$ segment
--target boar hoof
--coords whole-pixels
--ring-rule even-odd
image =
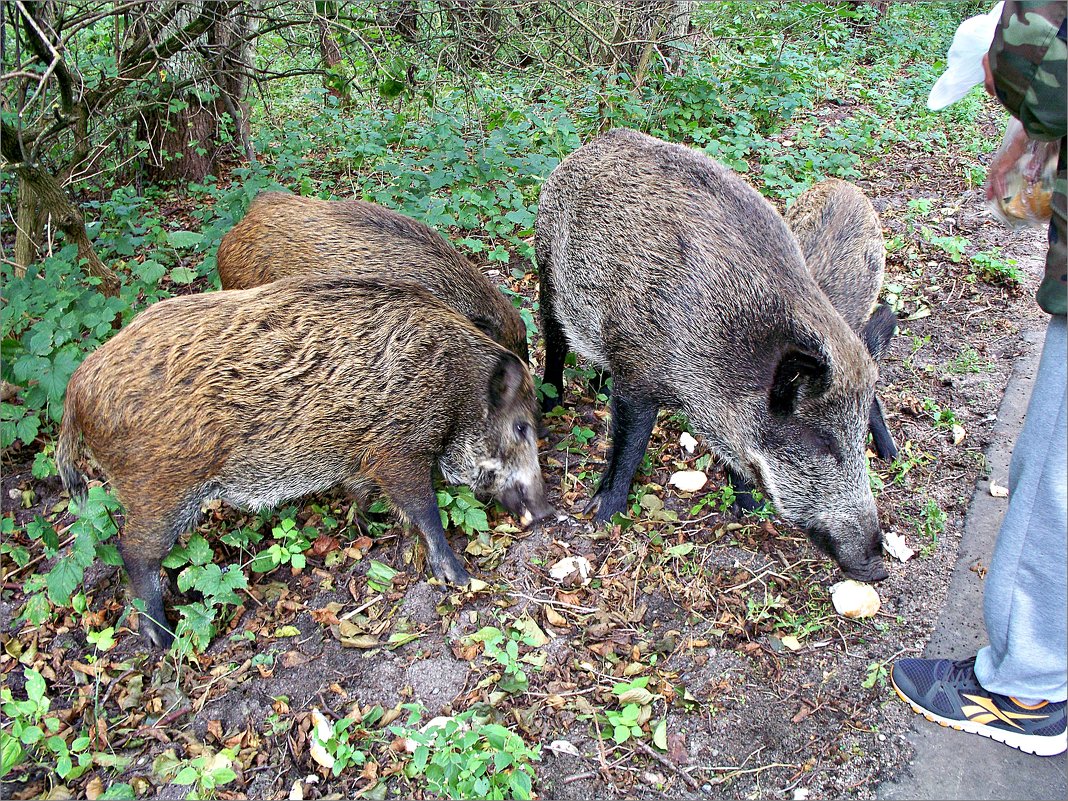
[[[156,648],[163,651],[168,651],[174,643],[175,635],[168,628],[159,625],[142,616],[143,624],[143,634],[151,643]]]
[[[471,582],[471,576],[455,555],[450,554],[432,565],[432,571],[435,577],[442,583],[459,587],[465,587]]]
[[[613,516],[617,513],[621,513],[625,511],[625,504],[620,504],[607,499],[602,493],[597,492],[583,510],[583,515],[591,517],[597,522],[601,523],[610,521]]]

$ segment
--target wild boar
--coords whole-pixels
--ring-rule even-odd
[[[868,581],[885,578],[878,515],[868,478],[864,443],[878,369],[867,348],[812,279],[795,238],[774,208],[732,171],[694,150],[621,128],[604,134],[564,159],[543,185],[534,241],[540,276],[542,324],[547,347],[544,381],[561,387],[563,362],[569,347],[612,375],[612,450],[601,482],[587,510],[603,521],[625,508],[629,489],[661,406],[681,408],[736,478],[762,487],[784,519],[802,528],[815,543],[836,559],[847,576]]]
[[[528,362],[527,334],[524,322],[511,302],[495,287],[474,262],[458,251],[431,227],[379,205],[361,201],[328,201],[280,192],[264,192],[256,197],[243,219],[222,238],[217,254],[217,267],[223,289],[247,289],[295,274],[339,270],[366,277],[384,277],[416,281],[469,319],[481,331]]]
[[[875,305],[882,285],[885,263],[885,248],[880,220],[870,201],[857,185],[837,179],[827,179],[806,190],[787,211],[785,220],[798,240],[807,265],[817,283],[839,313],[860,337],[868,324],[882,331],[873,339],[888,344],[896,329],[896,316],[887,305]],[[869,413],[869,425],[876,454],[883,459],[897,458],[897,448],[886,424],[880,400],[876,396]],[[879,364],[885,352],[873,352],[873,357]]]
[[[538,461],[536,396],[528,370],[516,355],[489,339],[461,315],[415,283],[334,273],[283,279],[255,289],[174,298],[152,305],[82,363],[69,381],[56,457],[63,483],[75,498],[85,491],[84,477],[76,464],[87,452],[93,456],[127,510],[119,548],[135,596],[144,600],[150,621],[145,633],[162,648],[174,639],[164,616],[159,579],[160,563],[183,531],[195,524],[203,501],[220,498],[249,509],[269,508],[289,499],[341,485],[359,495],[373,487],[422,533],[433,574],[442,581],[465,585],[470,575],[446,542],[433,485],[436,470],[450,483],[468,483],[476,493],[496,498],[525,524],[549,514]]]

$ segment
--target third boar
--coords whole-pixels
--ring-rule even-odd
[[[541,310],[547,347],[545,381],[561,387],[563,360],[569,347],[612,375],[612,450],[602,480],[588,508],[602,521],[623,510],[660,407],[681,408],[735,477],[761,486],[784,519],[800,527],[853,578],[878,581],[887,575],[881,556],[882,533],[869,481],[864,447],[877,370],[868,348],[837,312],[809,273],[795,238],[774,208],[732,171],[694,150],[623,129],[604,134],[566,158],[544,182],[536,224],[536,253],[541,279]]]
[[[867,326],[883,329],[874,339],[887,344],[896,329],[896,316],[887,305],[875,306],[882,285],[885,263],[885,248],[880,220],[870,201],[855,184],[836,179],[827,179],[806,190],[788,210],[785,219],[798,240],[808,268],[834,307],[859,336]],[[897,449],[885,421],[880,401],[876,397],[869,412],[869,425],[876,454],[881,458],[892,459],[897,456]],[[881,351],[872,354],[878,364],[885,353]]]
[[[281,192],[264,192],[256,197],[243,219],[223,237],[216,257],[222,289],[246,289],[296,274],[339,270],[366,277],[384,277],[416,281],[468,319],[487,335],[528,362],[526,327],[517,310],[471,260],[450,245],[441,235],[427,225],[376,204],[360,201],[329,201]]]
[[[440,580],[464,585],[470,577],[446,541],[432,480],[438,471],[450,483],[467,483],[479,494],[495,497],[525,524],[549,514],[538,461],[536,396],[526,365],[417,284],[335,274],[287,278],[256,289],[175,298],[152,305],[83,362],[69,381],[57,453],[60,475],[73,497],[84,493],[84,478],[76,464],[86,451],[96,459],[127,511],[119,548],[135,596],[144,600],[149,621],[143,630],[156,645],[167,646],[173,637],[164,618],[159,569],[178,536],[196,522],[203,501],[218,498],[255,510],[340,485],[359,495],[375,487],[423,534],[431,570]]]

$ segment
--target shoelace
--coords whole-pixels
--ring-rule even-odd
[[[974,667],[975,659],[973,658],[958,660],[953,660],[943,680],[952,684],[956,684],[958,680],[963,678],[968,679],[970,683],[979,686],[974,674]]]

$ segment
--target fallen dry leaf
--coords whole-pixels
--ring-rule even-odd
[[[668,733],[667,737],[668,749],[668,759],[673,763],[680,766],[688,763],[689,759],[689,753],[686,744],[686,737],[685,733],[679,732],[677,733]]]
[[[582,556],[569,556],[558,561],[551,567],[549,573],[552,578],[559,582],[573,586],[579,584],[584,586],[590,582],[590,576],[593,571],[592,566],[588,559]]]
[[[324,743],[328,742],[333,733],[333,727],[318,708],[312,708],[311,715],[314,726],[313,735],[309,737],[309,753],[313,760],[320,765],[328,769],[332,769],[336,759],[324,748]]]
[[[1009,495],[1009,491],[1007,487],[999,484],[992,478],[989,483],[989,491],[991,496],[999,498],[1007,498]]]

